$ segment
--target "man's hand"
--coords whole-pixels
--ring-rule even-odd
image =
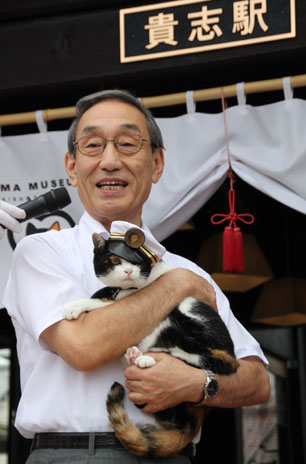
[[[174,273],[175,278],[178,285],[183,287],[187,285],[189,288],[188,295],[210,306],[218,312],[216,300],[216,295],[214,287],[207,280],[200,276],[189,270],[180,268],[176,268],[168,273]]]
[[[125,370],[126,382],[126,387],[130,390],[129,395],[129,400],[137,404],[147,404],[143,409],[144,412],[153,413],[176,405],[180,403],[189,401],[196,402],[201,400],[203,394],[203,390],[205,379],[205,375],[204,371],[192,367],[174,357],[164,353],[153,353],[146,353],[154,358],[156,362],[154,366],[142,369],[136,366],[130,366]]]
[[[126,386],[129,390],[129,399],[136,404],[146,404],[142,411],[152,413],[177,405],[182,402],[198,402],[202,400],[204,386],[206,379],[205,372],[200,369],[194,368],[175,358],[164,353],[147,353],[156,360],[156,365],[142,370],[136,366],[131,366],[125,370]],[[207,400],[206,405],[229,408],[259,404],[268,400],[270,393],[270,385],[268,373],[262,362],[257,357],[251,356],[239,360],[240,366],[235,374],[227,375],[216,375],[219,385],[218,395],[213,400]]]

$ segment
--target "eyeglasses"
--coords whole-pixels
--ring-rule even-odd
[[[143,142],[150,142],[150,140],[142,138],[139,134],[122,134],[113,139],[105,139],[103,136],[93,135],[82,137],[77,141],[72,143],[77,147],[81,154],[92,157],[100,155],[105,149],[107,142],[113,142],[116,150],[122,154],[135,154],[141,150],[143,146]]]

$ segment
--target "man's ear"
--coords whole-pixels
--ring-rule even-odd
[[[164,152],[162,148],[157,148],[152,155],[153,157],[153,166],[152,181],[153,183],[157,183],[161,176],[164,168]]]
[[[65,168],[72,186],[76,187],[77,185],[76,165],[76,161],[74,157],[70,152],[66,152],[65,157]]]

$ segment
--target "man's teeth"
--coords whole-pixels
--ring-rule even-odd
[[[98,183],[97,186],[102,189],[108,190],[112,190],[119,189],[123,186],[127,185],[126,184],[125,182],[115,181],[103,181],[105,182]]]

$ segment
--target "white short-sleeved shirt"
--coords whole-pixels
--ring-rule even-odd
[[[59,356],[50,350],[40,339],[40,335],[46,328],[62,319],[61,309],[66,302],[81,298],[88,298],[101,287],[101,283],[94,274],[92,232],[104,232],[104,227],[85,212],[79,224],[74,228],[31,235],[20,241],[15,251],[11,269],[4,296],[3,303],[12,319],[17,338],[17,348],[20,367],[22,396],[18,407],[15,424],[19,432],[26,438],[32,438],[36,432],[95,432],[112,431],[107,415],[105,404],[108,391],[114,380],[124,385],[124,369],[118,359],[91,372],[81,372],[72,368]],[[206,272],[185,258],[166,252],[162,259],[173,267],[188,268],[210,281],[215,287],[219,312],[230,331],[238,358],[254,355],[267,362],[257,342],[240,324],[230,310],[228,300]],[[154,423],[153,415],[145,414],[126,399],[125,406],[129,415],[134,423]]]

